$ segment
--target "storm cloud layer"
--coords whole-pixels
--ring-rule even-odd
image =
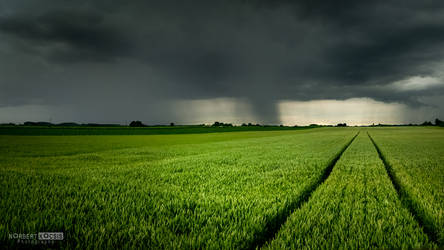
[[[444,1],[393,0],[381,1],[268,1],[262,0],[224,1],[106,1],[5,0],[0,3],[0,107],[13,107],[39,105],[63,109],[64,120],[107,122],[123,122],[127,119],[141,119],[155,124],[179,119],[173,105],[176,101],[221,98],[234,98],[248,103],[252,114],[258,122],[279,123],[278,104],[284,100],[304,101],[329,99],[342,100],[352,98],[368,97],[377,101],[402,103],[412,107],[433,106],[442,114],[444,107],[439,104],[444,95],[444,25]]]

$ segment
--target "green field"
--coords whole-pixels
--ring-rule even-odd
[[[57,248],[106,248],[195,249],[308,248],[443,248],[444,166],[444,129],[421,127],[392,128],[328,128],[206,133],[200,132],[148,135],[91,135],[53,135],[28,136],[15,134],[37,134],[33,131],[0,135],[0,246],[27,246],[9,238],[12,233],[64,232],[64,240],[53,244]],[[49,134],[58,134],[47,127]]]
[[[113,126],[102,127],[80,126],[25,126],[21,125],[17,126],[4,126],[0,126],[0,135],[144,135],[177,134],[188,134],[234,132],[257,131],[269,131],[296,130],[313,128],[313,126],[309,127],[268,126],[220,126],[220,127],[200,125],[159,126],[141,127]]]

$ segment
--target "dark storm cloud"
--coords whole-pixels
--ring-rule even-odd
[[[247,98],[255,108],[254,112],[264,122],[277,122],[277,101],[282,100],[343,99],[355,97],[369,97],[377,100],[402,102],[412,105],[419,105],[422,96],[444,95],[442,84],[429,89],[399,91],[392,87],[394,82],[416,76],[431,76],[443,81],[443,76],[438,73],[444,65],[444,3],[440,1],[319,1],[177,1],[46,1],[5,1],[0,9],[0,51],[4,51],[0,66],[5,65],[0,85],[3,91],[2,104],[37,101],[41,103],[55,105],[79,101],[93,104],[99,99],[112,105],[134,108],[129,101],[137,97],[138,107],[143,106],[144,98],[150,102],[174,100],[224,97]],[[94,93],[89,97],[81,95],[85,90]],[[165,110],[165,117],[171,115]]]
[[[103,17],[100,13],[89,11],[74,11],[63,9],[62,10],[52,11],[37,16],[27,15],[0,18],[0,30],[4,33],[26,41],[32,44],[32,46],[53,46],[50,54],[46,55],[49,59],[59,61],[86,61],[91,60],[95,61],[108,60],[112,59],[116,57],[126,55],[131,48],[129,41],[111,27],[107,27],[103,25]]]

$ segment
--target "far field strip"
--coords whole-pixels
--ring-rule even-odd
[[[216,133],[227,132],[270,131],[289,131],[304,130],[316,128],[312,126],[304,127],[272,126],[259,126],[255,125],[251,126],[216,126],[194,125],[162,126],[134,127],[122,126],[60,126],[56,125],[48,126],[30,126],[16,125],[8,126],[2,125],[0,128],[0,135],[29,136],[70,136],[93,135],[163,135],[196,134]]]
[[[203,154],[209,157],[211,153],[221,149],[228,150],[234,150],[248,146],[255,140],[259,144],[266,144],[270,141],[278,141],[280,136],[283,141],[287,137],[297,136],[299,134],[321,133],[324,129],[309,130],[250,132],[236,132],[183,135],[152,135],[130,136],[36,136],[0,136],[0,164],[6,169],[23,173],[29,172],[38,173],[49,169],[55,174],[58,168],[60,173],[66,173],[69,168],[85,171],[95,171],[99,168],[106,172],[116,165],[129,165],[133,167],[143,165],[143,166],[157,164],[156,162],[163,160],[167,161],[176,160],[180,157],[188,158]]]
[[[416,218],[430,237],[442,247],[444,244],[444,173],[443,169],[444,165],[444,129],[430,128],[432,129],[412,130],[384,130],[374,129],[370,130],[369,135],[372,139],[375,146],[390,175],[402,202],[411,212]]]
[[[214,142],[219,142],[269,137],[293,135],[294,134],[315,132],[323,129],[323,128],[318,129],[289,130],[273,131],[252,131],[230,132],[190,134],[145,135],[83,135],[61,136],[57,135],[43,136],[30,136],[0,135],[0,157],[43,157],[66,156],[73,156],[82,154],[97,153],[136,148],[153,147],[158,148],[189,144],[204,144]]]
[[[402,205],[373,144],[365,133],[361,133],[340,158],[329,177],[313,194],[310,199],[292,214],[273,240],[267,244],[264,248],[275,249],[289,248],[294,249],[338,249],[399,248],[435,248],[436,246],[428,237],[407,209]]]
[[[248,248],[254,245],[267,229],[279,224],[293,205],[298,203],[307,188],[319,182],[331,162],[356,133],[356,129],[320,129],[303,132],[287,133],[283,136],[250,138],[241,140],[176,145],[169,151],[168,147],[161,146],[167,151],[156,151],[156,142],[149,146],[102,154],[83,155],[68,158],[53,156],[52,161],[42,161],[41,156],[26,162],[18,161],[21,148],[9,148],[12,156],[0,162],[0,195],[5,198],[0,200],[0,243],[4,242],[9,231],[35,232],[48,230],[66,232],[65,248],[91,246],[95,248],[123,247],[154,248]],[[9,170],[12,163],[15,169],[35,169],[27,173]],[[33,147],[45,151],[40,144],[33,140]],[[102,137],[95,144],[108,144]],[[33,150],[28,144],[24,150]]]

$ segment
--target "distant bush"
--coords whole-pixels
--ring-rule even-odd
[[[425,122],[420,125],[422,126],[433,126],[432,122],[428,121],[425,121]]]
[[[133,121],[128,125],[131,127],[144,127],[147,126],[140,121]]]
[[[347,124],[345,123],[341,123],[337,124],[337,127],[347,127]]]
[[[435,125],[438,126],[444,127],[444,121],[438,120],[440,119],[435,119]]]

